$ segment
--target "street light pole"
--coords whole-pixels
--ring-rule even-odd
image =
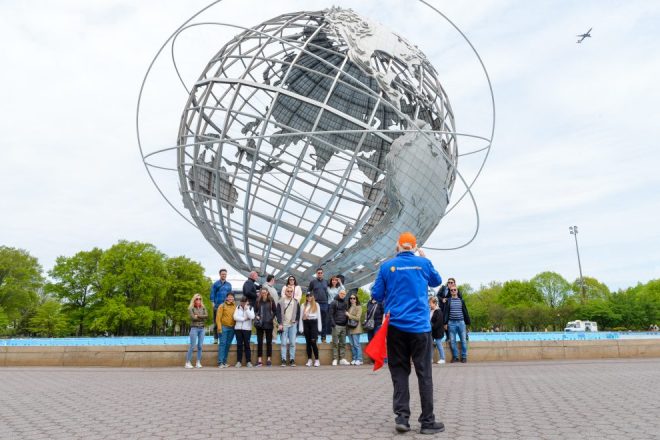
[[[571,235],[574,235],[575,240],[578,263],[579,268],[580,280],[582,295],[582,302],[586,301],[586,295],[584,282],[581,265],[579,250],[577,238],[578,230],[578,226],[570,226],[569,229]]]

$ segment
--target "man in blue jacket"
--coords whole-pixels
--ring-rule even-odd
[[[228,293],[232,291],[232,285],[226,280],[227,276],[227,270],[223,268],[219,272],[220,279],[213,283],[210,294],[210,298],[213,308],[213,326],[214,344],[218,344],[218,337],[216,321],[216,315],[218,307],[223,304]]]
[[[444,423],[436,422],[433,410],[432,357],[432,341],[428,300],[428,286],[436,287],[442,283],[442,279],[422,250],[418,250],[415,236],[409,232],[404,232],[399,237],[396,257],[382,263],[371,291],[373,300],[384,302],[384,312],[390,314],[387,341],[388,364],[393,384],[393,410],[396,415],[395,428],[399,433],[410,431],[409,419],[410,415],[409,377],[411,370],[411,360],[414,365],[418,381],[422,412],[418,420],[421,425],[420,434],[432,434],[444,431]],[[420,256],[414,255],[416,250]]]

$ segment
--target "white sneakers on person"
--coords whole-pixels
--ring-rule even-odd
[[[359,360],[356,360],[354,364],[355,366],[359,366],[363,364],[363,362]]]
[[[350,365],[350,364],[347,360],[343,359],[341,359],[339,363],[341,365]]]
[[[314,367],[320,367],[320,362],[318,359],[314,361]]]
[[[352,360],[350,363],[350,365],[355,365],[355,360]]]
[[[437,361],[437,364],[445,364],[445,360],[443,359],[441,359]]]
[[[190,362],[186,362],[185,367],[187,369],[192,369],[193,367],[191,363]]]
[[[196,366],[196,368],[202,368],[202,366],[200,362],[201,361],[197,361]]]
[[[333,359],[332,364],[332,366],[336,366],[338,365],[338,361],[335,359]]]
[[[307,366],[305,367],[311,367],[312,365],[312,361],[313,360],[309,359],[308,360],[305,365]]]
[[[246,367],[248,368],[252,368],[253,366],[251,362],[247,362]]]

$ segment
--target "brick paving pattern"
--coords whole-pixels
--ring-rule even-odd
[[[288,367],[186,370],[182,368],[135,369],[86,368],[0,368],[0,439],[285,439],[388,439],[392,438],[503,439],[660,439],[660,359],[631,360],[616,360],[454,364],[434,365],[436,416],[446,424],[446,432],[427,437],[418,433],[419,400],[415,379],[411,380],[412,431],[406,434],[395,434],[391,409],[392,388],[388,371],[372,372],[369,367]]]

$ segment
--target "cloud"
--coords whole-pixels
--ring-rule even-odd
[[[660,5],[649,2],[571,2],[475,1],[433,3],[468,34],[487,65],[495,90],[498,123],[492,154],[474,191],[480,208],[480,234],[470,246],[454,252],[428,252],[442,273],[476,285],[494,280],[529,278],[541,271],[554,270],[571,280],[577,276],[574,243],[566,228],[580,225],[580,248],[585,273],[617,289],[656,277],[660,266],[656,220],[660,212],[658,189],[660,90],[657,86]],[[151,242],[170,255],[185,254],[202,262],[212,277],[224,263],[201,235],[166,205],[149,180],[137,151],[134,114],[139,85],[153,55],[163,42],[188,16],[207,5],[206,1],[163,1],[0,2],[3,67],[0,71],[1,186],[0,243],[28,249],[48,270],[56,257],[126,239]],[[375,18],[421,47],[436,65],[456,113],[457,130],[488,135],[490,113],[483,73],[458,34],[421,4],[389,0],[382,2],[334,2]],[[145,107],[154,117],[146,126],[149,145],[166,146],[175,143],[180,113],[186,99],[165,53],[147,90]],[[252,25],[288,11],[326,8],[326,1],[271,2],[226,0],[206,13],[205,19]],[[237,30],[190,29],[177,44],[184,80],[194,81],[210,58]],[[467,199],[443,221],[426,245],[443,247],[469,240],[475,225],[474,211]],[[462,157],[460,165],[468,177],[474,175],[478,158]],[[593,26],[592,38],[576,46],[575,35]],[[174,204],[181,203],[173,180],[168,190]],[[458,148],[470,149],[479,144],[461,137]],[[457,185],[454,197],[463,191]]]

